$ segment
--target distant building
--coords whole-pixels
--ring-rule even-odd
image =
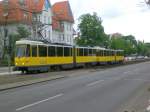
[[[72,12],[70,5],[68,1],[63,1],[65,2],[59,2],[55,3],[52,7],[53,15],[52,21],[53,19],[53,37],[55,37],[53,41],[56,43],[60,43],[65,44],[73,45],[73,38],[74,30],[73,28],[74,20]]]
[[[123,36],[122,34],[118,33],[112,33],[114,34],[110,34],[110,39],[115,38],[113,39],[118,38],[119,38]]]

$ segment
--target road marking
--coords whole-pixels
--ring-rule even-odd
[[[142,79],[124,79],[122,80],[133,81],[139,81],[150,82],[150,80]]]
[[[127,74],[133,72],[131,71],[127,71],[122,74]]]
[[[87,84],[87,86],[92,86],[104,81],[105,80],[100,80]]]
[[[39,104],[47,101],[52,100],[59,97],[63,96],[65,94],[59,94],[57,95],[56,95],[52,97],[50,97],[46,99],[39,101],[36,102],[22,107],[21,108],[17,108],[16,111],[20,111],[25,109]]]
[[[150,104],[146,109],[148,112],[150,111]],[[150,103],[150,99],[148,102]]]

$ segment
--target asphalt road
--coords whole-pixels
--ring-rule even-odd
[[[129,99],[133,97],[138,91],[141,87],[142,88],[145,84],[150,82],[150,61],[145,63],[135,64],[131,65],[108,69],[103,71],[95,70],[90,71],[85,75],[80,75],[62,79],[60,80],[52,81],[48,82],[21,88],[0,92],[0,112],[114,112],[124,103]]]

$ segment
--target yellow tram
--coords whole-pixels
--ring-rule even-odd
[[[48,71],[53,68],[71,68],[79,66],[83,66],[87,64],[90,65],[94,65],[100,63],[119,63],[123,62],[124,59],[123,50],[114,50],[102,48],[84,47],[78,47],[59,45],[47,44],[43,42],[37,41],[25,40],[21,40],[16,42],[16,46],[15,65],[15,70],[19,70],[23,72],[26,71],[26,72],[37,71],[41,72],[46,71]]]

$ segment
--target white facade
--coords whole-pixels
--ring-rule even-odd
[[[68,22],[64,21],[60,24],[63,26],[63,31],[53,30],[53,42],[56,43],[60,43],[64,44],[73,45],[73,23]]]
[[[42,12],[36,15],[37,19],[43,26],[41,27],[36,28],[39,30],[41,30],[41,35],[42,33],[43,38],[50,42],[52,41],[52,12],[51,7],[47,8],[45,7],[47,6],[44,6]]]

